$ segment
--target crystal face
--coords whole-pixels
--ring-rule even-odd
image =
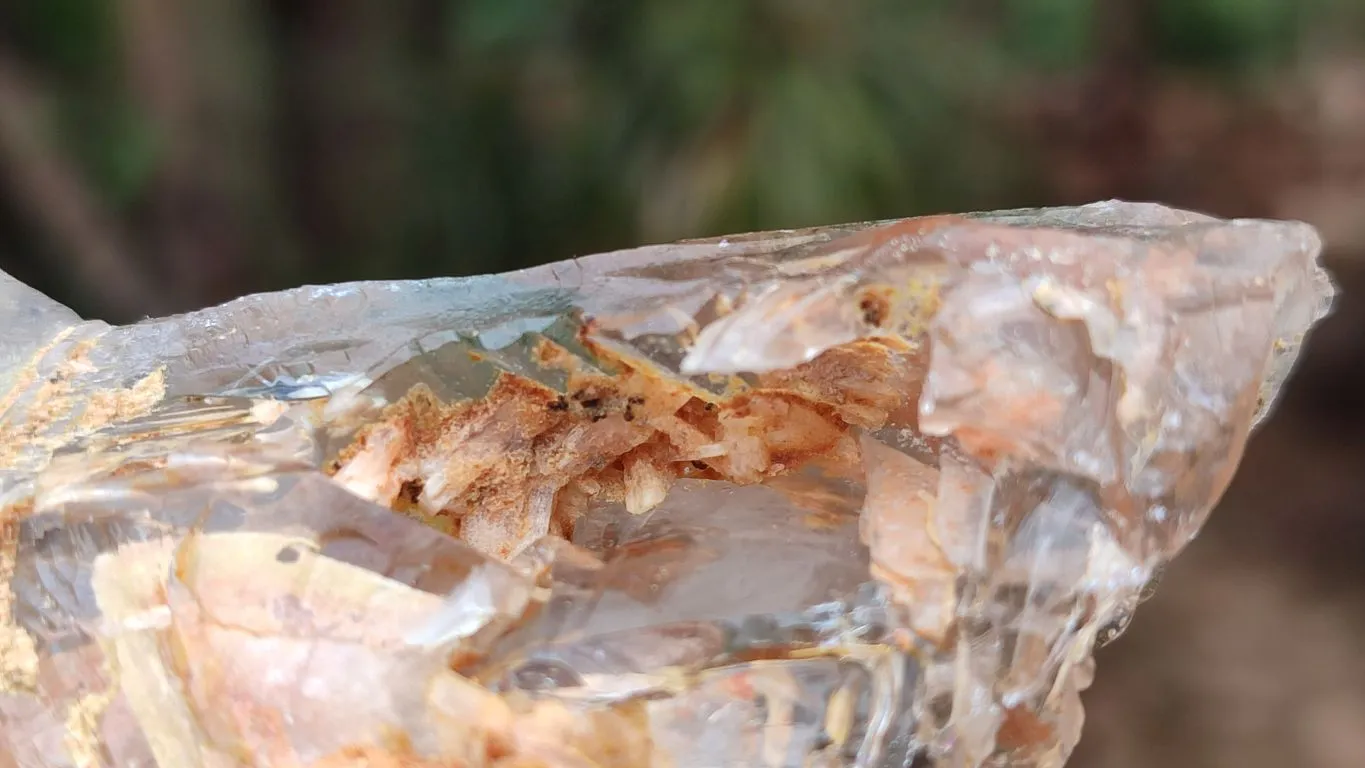
[[[121,328],[88,321],[0,274],[0,624],[0,767],[150,766],[1056,766],[1080,737],[1093,648],[1122,632],[1151,579],[1195,535],[1232,476],[1252,428],[1268,414],[1310,328],[1327,313],[1332,293],[1315,231],[1301,223],[1218,219],[1154,205],[1111,202],[1071,208],[982,213],[736,236],[615,252],[497,276],[302,288]]]

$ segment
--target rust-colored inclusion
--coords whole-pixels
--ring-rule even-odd
[[[336,480],[354,491],[452,533],[484,552],[506,559],[546,532],[570,537],[575,521],[595,503],[623,502],[631,512],[643,513],[662,501],[674,480],[687,477],[753,484],[816,464],[841,473],[861,473],[854,427],[912,426],[924,369],[921,348],[897,337],[855,341],[826,351],[807,364],[757,377],[756,386],[721,396],[665,376],[583,339],[600,361],[616,373],[584,372],[570,353],[548,341],[540,343],[540,361],[569,370],[568,387],[562,392],[514,373],[502,373],[485,397],[443,404],[420,384],[359,433],[328,470]]]

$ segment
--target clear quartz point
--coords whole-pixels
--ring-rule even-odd
[[[1224,220],[1150,204],[1106,202],[1081,207],[980,213],[742,235],[633,249],[487,277],[306,287],[120,328],[86,320],[0,273],[0,726],[0,768],[251,766],[994,766],[1060,766],[1079,739],[1094,647],[1120,635],[1157,572],[1195,535],[1231,479],[1252,428],[1268,415],[1311,327],[1327,313],[1332,295],[1313,228],[1294,222]]]

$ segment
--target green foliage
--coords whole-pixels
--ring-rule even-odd
[[[18,2],[11,10],[14,36],[26,53],[40,60],[50,73],[65,80],[68,87],[82,87],[112,71],[116,61],[118,32],[113,3],[88,3],[83,0],[42,0],[38,2]]]
[[[202,180],[228,224],[275,282],[494,271],[634,243],[713,233],[1011,204],[1038,171],[1005,127],[1019,94],[1050,76],[1087,73],[1105,53],[1095,43],[1104,5],[1098,0],[599,0],[301,1],[285,4],[200,0],[185,4],[175,46],[195,100],[195,138],[217,164]],[[1,36],[54,93],[51,130],[100,198],[136,228],[164,175],[169,140],[129,83],[127,46],[138,44],[116,3],[34,0],[0,11]],[[1157,63],[1243,73],[1291,54],[1305,9],[1293,0],[1153,0],[1145,38]]]
[[[470,2],[451,18],[458,55],[453,66],[500,92],[501,114],[510,122],[498,133],[523,138],[513,151],[530,159],[532,179],[548,171],[553,179],[599,191],[597,203],[635,227],[617,230],[616,240],[658,239],[734,229],[798,225],[945,204],[948,197],[923,188],[915,167],[924,159],[973,153],[975,137],[954,126],[972,119],[971,107],[989,102],[1003,83],[998,71],[982,79],[980,65],[997,57],[984,33],[945,17],[941,5],[861,0],[846,3],[707,0],[684,4],[654,0],[623,3],[518,1],[510,3]]]
[[[72,100],[64,111],[61,122],[66,128],[67,143],[73,155],[87,171],[91,186],[115,211],[125,211],[135,207],[149,188],[158,160],[158,148],[152,128],[141,113],[133,109],[125,100]]]
[[[1156,41],[1159,53],[1165,61],[1175,64],[1197,66],[1225,72],[1258,68],[1283,63],[1292,55],[1300,38],[1299,21],[1300,0],[1159,0],[1156,4]]]
[[[130,102],[122,80],[118,21],[112,4],[83,2],[79,0],[48,0],[15,5],[11,32],[31,65],[51,87],[40,106],[46,108],[45,122],[57,141],[89,175],[92,187],[116,209],[127,208],[143,194],[156,162],[156,146],[148,123]]]
[[[1093,34],[1095,27],[1095,5],[1104,0],[1007,0],[1004,5],[1006,14],[1006,41],[1012,51],[1022,58],[1048,69],[1075,69],[1085,64],[1093,54]]]

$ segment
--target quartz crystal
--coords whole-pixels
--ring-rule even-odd
[[[0,765],[7,768],[529,766],[1060,766],[1080,736],[1093,649],[1121,633],[1155,574],[1193,538],[1230,480],[1253,426],[1268,413],[1311,326],[1327,313],[1332,293],[1315,231],[1303,223],[1218,219],[1156,205],[1109,202],[1078,207],[944,216],[698,240],[592,256],[498,276],[307,287],[119,328],[85,320],[0,273]]]

